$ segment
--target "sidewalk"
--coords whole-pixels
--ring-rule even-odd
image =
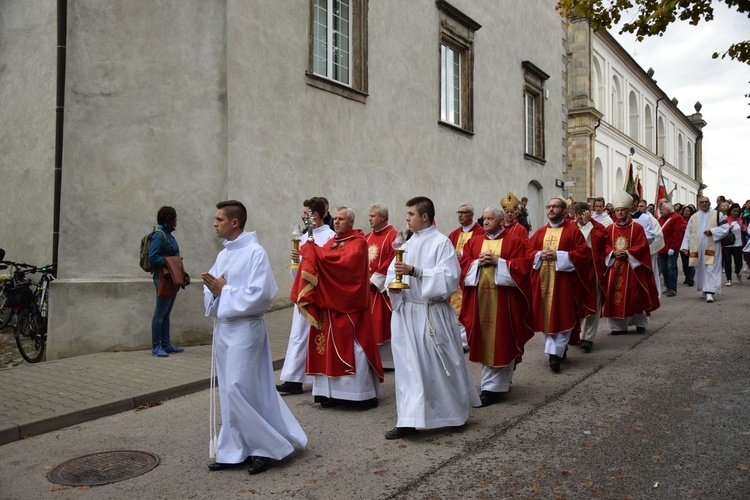
[[[150,351],[107,352],[14,367],[0,370],[0,445],[135,408],[148,403],[174,398],[209,388],[211,345],[186,347],[185,352],[164,358],[152,357]],[[287,308],[266,313],[274,370],[280,369],[285,355],[292,318],[292,308]]]

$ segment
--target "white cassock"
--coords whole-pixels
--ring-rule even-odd
[[[299,311],[298,307],[294,304],[293,317],[285,359],[280,376],[281,381],[313,384],[313,377],[305,374],[305,364],[307,355],[310,324]],[[321,247],[336,235],[328,225],[324,224],[320,227],[313,229],[314,244]],[[290,271],[293,282],[298,270],[294,269]],[[307,238],[303,237],[300,247],[307,243]]]
[[[650,212],[642,213],[638,218],[632,219],[641,225],[644,229],[649,246],[649,250],[651,257],[652,270],[654,275],[654,279],[659,299],[661,296],[661,286],[660,277],[658,269],[658,251],[662,249],[665,245],[662,228],[658,221]],[[641,327],[646,325],[637,325]]]
[[[614,222],[607,212],[603,212],[600,214],[594,212],[591,217],[598,222],[607,227],[613,223]]]
[[[457,291],[460,275],[460,269],[454,248],[449,239],[432,226],[413,234],[405,244],[404,262],[420,270],[422,278],[406,276],[402,279],[411,287],[398,293],[389,292],[393,309],[391,324],[398,420],[397,427],[413,427],[423,429],[464,425],[472,408],[482,405],[465,361],[456,313],[447,300]],[[395,280],[394,260],[388,270],[387,285]]]
[[[721,293],[722,279],[722,254],[720,240],[729,232],[730,228],[729,224],[716,225],[716,211],[712,210],[706,212],[699,210],[689,219],[680,250],[690,250],[694,231],[693,227],[697,224],[695,231],[695,238],[697,238],[697,265],[695,265],[695,279],[697,291],[707,293]],[[707,265],[705,252],[708,244],[714,248],[714,265]],[[706,229],[711,229],[711,237],[703,234]],[[719,221],[725,220],[724,214],[719,214]]]
[[[215,277],[224,276],[227,282],[217,298],[204,286],[204,300],[206,315],[215,314],[213,354],[218,380],[222,424],[217,443],[216,460],[222,463],[240,463],[250,456],[266,457],[279,460],[293,452],[293,444],[303,448],[307,443],[307,437],[299,424],[275,389],[270,347],[264,313],[278,291],[266,252],[259,244],[255,232],[245,232],[232,241],[223,241],[225,249],[220,252],[210,272]]]

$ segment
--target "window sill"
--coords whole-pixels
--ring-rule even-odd
[[[368,93],[360,91],[335,81],[307,71],[305,72],[307,84],[314,87],[364,104],[368,95]]]
[[[542,158],[526,153],[524,153],[524,159],[529,160],[539,164],[544,165],[546,164],[546,160]]]
[[[445,121],[439,120],[438,123],[441,126],[462,134],[468,137],[474,137],[474,132],[465,129],[461,127]]]

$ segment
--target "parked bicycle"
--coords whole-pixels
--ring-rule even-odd
[[[49,265],[39,268],[28,264],[11,262],[2,263],[14,269],[10,277],[3,282],[3,289],[5,293],[5,304],[10,310],[9,323],[13,325],[13,334],[20,353],[25,360],[31,363],[41,362],[45,352],[47,336],[47,319],[49,292],[49,283],[55,279],[53,266]],[[35,282],[26,276],[41,273],[39,280]]]

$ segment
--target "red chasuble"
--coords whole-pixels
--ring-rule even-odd
[[[390,224],[380,230],[370,232],[366,237],[369,259],[369,275],[378,274],[385,277],[389,266],[395,255],[392,244],[397,235],[397,231]],[[387,293],[381,293],[377,287],[370,282],[369,288],[370,292],[370,300],[369,311],[371,316],[373,332],[377,345],[379,345],[391,340],[391,330],[390,326],[392,310],[390,300]]]
[[[367,244],[362,230],[353,230],[342,234],[337,234],[322,247],[315,245],[305,245],[299,248],[302,259],[290,296],[311,324],[306,365],[306,373],[313,375],[320,374],[330,377],[338,377],[355,374],[354,341],[358,343],[364,351],[370,364],[376,370],[382,382],[383,374],[381,362],[373,334],[369,312],[369,281]]]
[[[617,222],[607,227],[608,235],[606,251],[607,255],[617,249],[626,251],[642,264],[636,268],[632,268],[627,259],[616,259],[607,271],[606,279],[607,287],[603,308],[602,317],[625,318],[641,313],[655,311],[659,306],[658,293],[654,279],[648,242],[642,226],[630,219],[625,226],[620,226]]]
[[[466,274],[473,261],[477,259],[480,253],[491,252],[506,260],[512,279],[519,287],[496,286],[494,282],[496,266],[479,267],[479,282],[477,287],[465,287],[461,315],[464,319],[470,348],[469,357],[471,361],[494,367],[504,367],[514,360],[516,365],[521,362],[525,344],[533,337],[530,276],[532,261],[529,257],[527,242],[515,235],[503,231],[494,241],[484,236],[474,237],[465,244],[461,261],[462,275]]]
[[[527,229],[516,221],[509,225],[503,225],[505,231],[515,235],[523,239],[528,241],[529,237]]]
[[[590,295],[595,289],[591,255],[583,235],[575,222],[566,219],[556,229],[547,224],[536,231],[530,240],[532,259],[537,251],[548,248],[558,251],[566,251],[575,270],[570,272],[557,272],[555,261],[542,261],[539,269],[532,271],[532,301],[534,312],[534,331],[549,334],[561,333],[574,329],[576,322],[595,312],[590,306]],[[581,341],[573,330],[569,343],[575,345]]]
[[[457,256],[460,256],[464,246],[472,237],[479,236],[483,236],[485,233],[483,227],[477,222],[475,222],[469,231],[464,232],[462,226],[460,226],[449,234],[448,237],[456,250]],[[463,284],[463,279],[461,279],[459,283],[459,288],[450,299],[451,306],[453,307],[459,317],[459,321],[463,326],[463,321],[460,314],[462,302]]]

